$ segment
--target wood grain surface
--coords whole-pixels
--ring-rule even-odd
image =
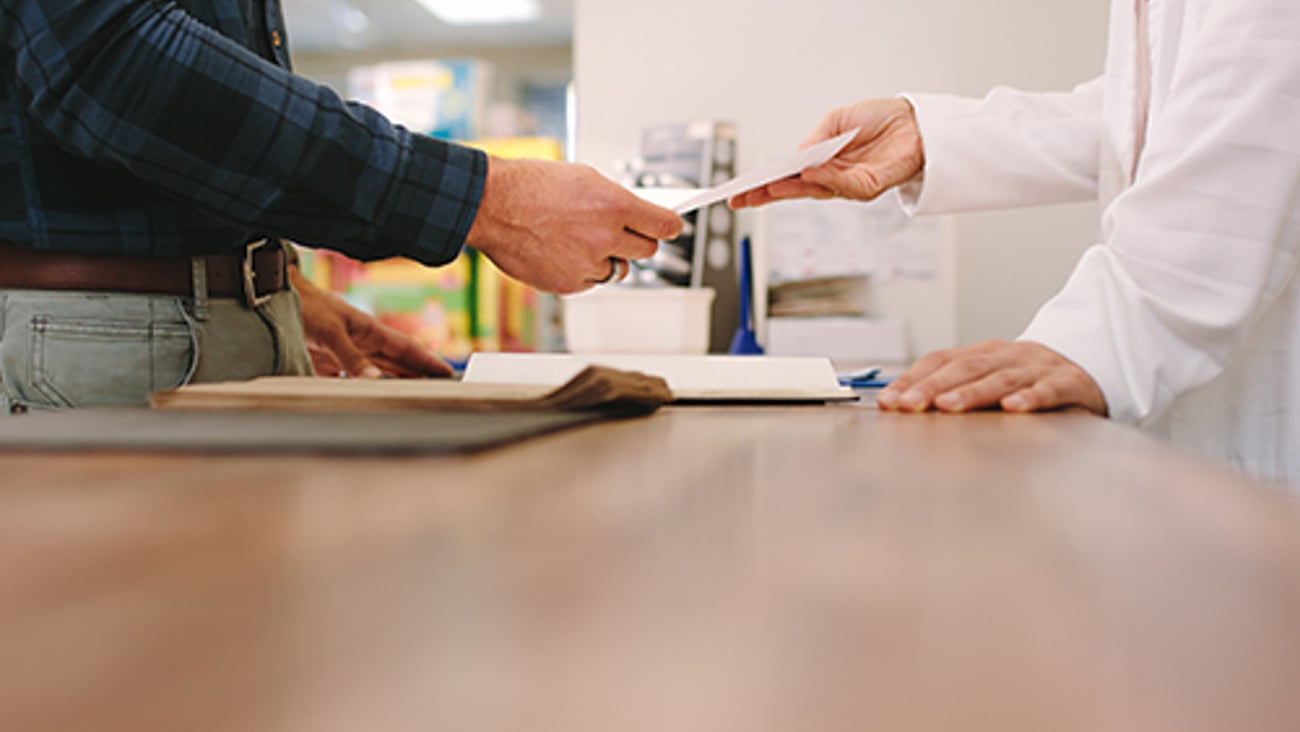
[[[497,730],[557,732],[639,730],[1209,731],[1300,730],[1300,508],[1292,498],[1184,456],[1132,431],[1081,414],[914,416],[843,406],[822,408],[668,408],[645,419],[599,424],[471,457],[401,458],[4,455],[0,461],[0,724],[4,730]]]

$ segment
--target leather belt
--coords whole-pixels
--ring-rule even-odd
[[[33,249],[0,241],[0,288],[22,289],[96,291],[162,294],[189,296],[193,294],[191,257],[151,257],[111,254],[88,254]],[[239,252],[205,256],[208,297],[241,299],[251,308],[255,308],[275,293],[289,288],[288,270],[284,249],[277,240],[263,240],[249,244]]]

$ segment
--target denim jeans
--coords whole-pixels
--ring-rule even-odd
[[[281,291],[255,310],[236,299],[121,293],[0,289],[0,414],[94,406],[147,404],[149,393],[189,383],[247,379],[264,375],[313,373],[304,341],[298,296],[291,290]]]

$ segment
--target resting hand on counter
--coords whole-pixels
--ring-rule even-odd
[[[732,197],[728,204],[735,209],[759,206],[779,200],[799,198],[844,198],[862,201],[872,200],[889,189],[912,180],[923,170],[925,158],[919,128],[911,103],[901,97],[866,100],[833,110],[826,114],[801,147],[805,148],[856,128],[860,131],[853,140],[833,158],[822,165],[805,170],[798,176],[783,179]]]
[[[656,253],[658,240],[675,238],[684,226],[681,218],[669,210],[647,202],[585,165],[535,160],[509,160],[491,157],[482,201],[466,242],[488,256],[503,272],[538,289],[564,294],[583,290],[627,271],[621,260],[644,259]]]
[[[302,275],[295,265],[289,269],[293,287],[300,297],[305,337],[317,374],[324,376],[336,376],[342,373],[356,377],[376,378],[386,376],[406,378],[423,377],[446,377],[452,374],[451,367],[419,344],[416,340],[380,322],[374,317],[353,307],[336,295],[318,288]]]
[[[975,345],[938,351],[925,356],[878,395],[877,403],[884,410],[918,412],[933,408],[945,412],[957,413],[997,406],[1008,412],[1030,412],[1077,406],[1102,416],[1108,411],[1104,396],[1094,380],[1078,365],[1043,345],[1032,342],[988,341]]]

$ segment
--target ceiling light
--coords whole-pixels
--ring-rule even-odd
[[[364,35],[369,29],[371,24],[368,14],[352,3],[341,0],[329,6],[329,16],[336,29],[341,32],[354,36]]]
[[[458,25],[473,24],[516,23],[535,21],[540,18],[541,10],[538,0],[418,0],[419,3],[445,23]]]

